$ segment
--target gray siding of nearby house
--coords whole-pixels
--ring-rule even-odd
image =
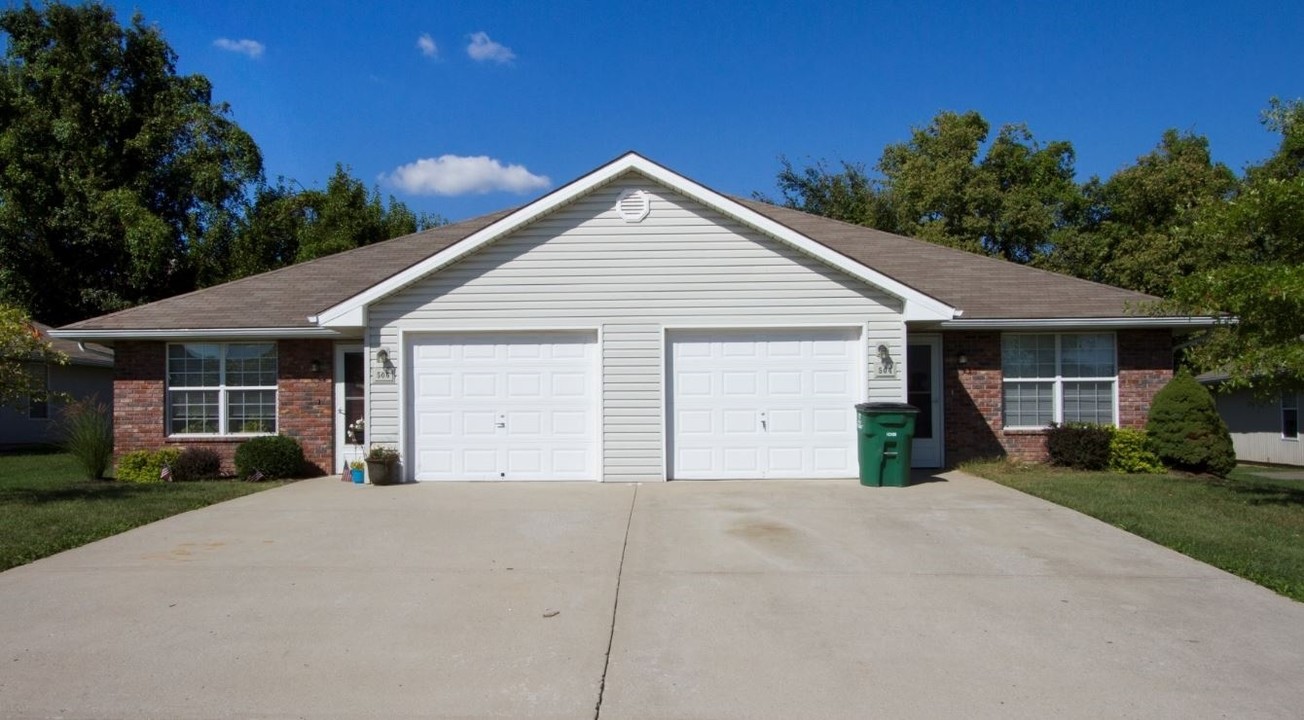
[[[1238,460],[1244,461],[1304,466],[1304,439],[1286,439],[1282,437],[1282,411],[1279,395],[1267,400],[1257,399],[1247,390],[1224,394],[1215,394],[1216,403],[1220,414],[1229,428]],[[1304,410],[1304,394],[1297,398],[1297,406]]]
[[[51,392],[64,392],[74,398],[82,399],[94,396],[111,407],[113,396],[113,368],[87,365],[52,366],[48,372]],[[30,419],[27,409],[0,408],[0,447],[58,443],[59,439],[56,422],[62,405],[58,403],[50,403],[47,419]]]
[[[842,325],[866,328],[868,354],[884,343],[898,362],[904,360],[905,328],[901,301],[794,249],[640,176],[626,175],[454,264],[368,307],[367,343],[372,355],[381,346],[397,358],[401,377],[406,356],[398,333],[415,331],[597,328],[601,342],[603,479],[611,481],[664,480],[662,399],[665,328],[678,326],[725,327],[761,326],[790,327]],[[370,386],[369,431],[374,442],[399,443],[402,383]],[[639,223],[625,223],[613,208],[624,189],[643,189],[652,195],[651,213]],[[903,377],[871,377],[873,363],[866,361],[866,382],[870,400],[904,400]]]

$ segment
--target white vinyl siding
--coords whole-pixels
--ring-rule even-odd
[[[1246,389],[1222,393],[1217,385],[1211,387],[1220,414],[1228,426],[1237,458],[1242,461],[1304,466],[1304,442],[1298,438],[1299,410],[1304,394],[1296,393],[1258,397]],[[1290,437],[1290,420],[1295,422],[1296,437]]]
[[[1003,427],[1014,429],[1047,427],[1052,423],[1083,423],[1117,425],[1117,367],[1115,337],[1109,333],[1079,333],[1075,334],[1007,334],[1002,337]]]
[[[601,338],[603,478],[618,481],[660,480],[665,478],[662,399],[666,327],[804,327],[813,325],[865,327],[870,347],[885,343],[898,363],[903,363],[905,334],[901,301],[643,177],[626,175],[369,307],[367,343],[372,357],[378,347],[388,348],[392,357],[402,357],[400,332],[464,330],[594,329]],[[402,382],[371,385],[368,423],[373,442],[399,443]],[[622,190],[643,189],[650,195],[651,211],[640,223],[625,223],[614,209]],[[869,400],[904,401],[903,377],[867,377]]]

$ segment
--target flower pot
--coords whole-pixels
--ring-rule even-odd
[[[364,469],[350,469],[352,480],[354,484],[364,484]]]
[[[394,470],[394,463],[386,461],[366,460],[367,470],[370,480],[373,485],[388,485],[395,484],[397,480]]]

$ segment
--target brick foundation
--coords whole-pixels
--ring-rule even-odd
[[[203,447],[212,449],[222,458],[223,472],[234,473],[233,457],[235,449],[245,438],[169,439],[166,434],[166,342],[126,341],[115,344],[114,419],[115,456],[138,450],[153,450],[163,447]],[[334,464],[334,424],[333,342],[328,340],[280,340],[278,344],[278,427],[280,433],[296,438],[300,442],[311,471],[316,474],[327,473]],[[320,370],[314,373],[311,366],[314,360],[320,363]]]
[[[1038,431],[1005,431],[1003,427],[1002,406],[1001,333],[985,332],[949,332],[943,334],[943,378],[946,460],[951,465],[971,459],[994,457],[1009,457],[1026,461],[1046,460],[1045,434]],[[1172,377],[1171,333],[1166,330],[1124,330],[1117,332],[1119,415],[1121,427],[1144,427],[1152,398]],[[962,368],[957,361],[962,352],[967,363]]]

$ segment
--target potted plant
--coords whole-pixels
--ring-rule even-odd
[[[366,458],[366,465],[372,485],[390,485],[398,482],[395,467],[399,460],[400,455],[396,449],[377,445],[372,445]]]
[[[364,470],[366,466],[364,462],[359,460],[354,460],[349,463],[350,470],[353,483],[358,484],[364,483]]]

